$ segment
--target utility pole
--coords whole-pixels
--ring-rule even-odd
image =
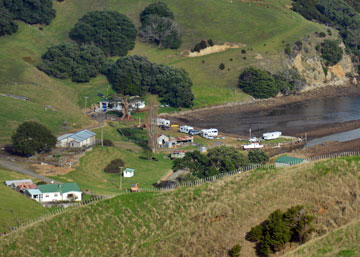
[[[251,133],[252,131],[250,127],[249,131],[250,137],[249,139],[251,139]]]
[[[103,125],[101,128],[101,146],[103,146]]]
[[[120,178],[119,185],[119,189],[122,190],[122,171],[123,167],[120,167]]]
[[[85,110],[87,106],[87,101],[88,97],[87,96],[83,97],[85,98]]]

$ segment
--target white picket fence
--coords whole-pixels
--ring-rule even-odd
[[[191,187],[199,185],[210,182],[213,182],[224,177],[226,177],[261,168],[262,169],[271,169],[275,168],[275,164],[252,164],[227,173],[223,173],[213,176],[193,181],[188,181],[173,185],[173,186],[161,188],[141,188],[141,192],[168,192],[180,187]],[[76,203],[74,203],[70,206],[66,208],[59,208],[44,215],[26,222],[17,227],[13,227],[11,232],[5,233],[2,235],[6,235],[10,233],[27,227],[51,217],[61,214],[71,209],[77,208],[96,202],[112,198],[116,196],[132,193],[128,190],[126,190],[113,195],[97,195],[92,198],[91,199]],[[360,151],[347,152],[332,154],[323,155],[309,158],[305,159],[309,162],[317,161],[325,159],[342,157],[355,156],[360,156]],[[289,165],[296,165],[300,163],[296,162]]]

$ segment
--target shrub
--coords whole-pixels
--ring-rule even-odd
[[[107,76],[114,90],[120,94],[131,95],[143,95],[149,92],[152,94],[156,94],[162,97],[162,102],[166,103],[174,107],[192,107],[194,97],[191,91],[192,83],[187,73],[183,70],[170,67],[149,62],[146,58],[134,55],[121,58],[115,63],[111,67],[107,72]]]
[[[287,45],[285,48],[284,52],[286,53],[284,54],[290,55],[291,54],[291,50],[290,45]]]
[[[137,35],[137,31],[134,24],[126,16],[115,11],[91,11],[84,15],[75,25],[69,34],[70,38],[81,44],[88,44],[92,43],[102,49],[106,56],[125,56],[128,52],[128,51],[133,49],[135,45],[135,40]]]
[[[214,43],[212,39],[209,39],[207,42],[209,46],[214,46]]]
[[[18,25],[12,21],[12,15],[4,8],[0,5],[0,36],[6,35],[10,35],[16,32],[18,28]]]
[[[168,18],[172,20],[174,19],[174,16],[172,12],[165,3],[158,1],[160,2],[153,3],[148,6],[141,12],[140,16],[140,20],[142,23],[146,22],[146,19],[150,16],[156,16],[161,17]]]
[[[181,33],[178,25],[171,19],[165,17],[161,17],[152,15],[146,19],[146,23],[144,23],[140,30],[139,36],[144,40],[153,42],[157,44],[159,48],[165,48],[176,49],[181,46]]]
[[[208,47],[208,45],[206,41],[204,40],[203,39],[200,43],[201,48],[204,49]]]
[[[229,256],[232,257],[240,257],[241,248],[242,247],[238,244],[234,245],[229,251]]]
[[[259,149],[253,149],[255,150],[251,150],[248,155],[248,160],[249,158],[250,163],[259,164],[264,164],[269,161],[269,156],[263,150]]]
[[[343,55],[343,51],[341,47],[339,46],[337,41],[329,40],[325,40],[321,45],[321,57],[326,61],[326,65],[328,66],[332,66],[335,65],[342,59]]]
[[[30,155],[34,155],[35,153],[39,153],[48,152],[56,145],[57,139],[54,135],[52,135],[51,131],[44,126],[36,122],[32,121],[26,121],[19,126],[16,131],[14,135],[12,135],[12,151],[17,154],[26,156]]]
[[[42,63],[37,67],[41,70],[51,76],[62,79],[71,78],[75,82],[89,82],[91,77],[96,77],[98,73],[100,73],[105,62],[105,57],[102,50],[93,45],[87,45],[79,46],[75,43],[59,43],[61,44],[50,47],[42,57]]]
[[[27,23],[32,24],[50,24],[56,13],[54,9],[52,9],[52,0],[3,0],[3,4],[6,9],[12,14],[14,19],[19,19]]]
[[[223,64],[222,62],[219,66],[220,71],[221,70],[224,70],[225,68],[224,62]]]
[[[103,144],[104,146],[113,147],[114,145],[112,141],[108,139],[104,139],[103,142]]]
[[[317,35],[320,35],[318,36],[322,38],[326,37],[326,34],[323,32],[321,32]]]
[[[120,173],[121,170],[120,167],[124,167],[125,166],[125,162],[122,159],[118,158],[118,159],[113,160],[105,167],[104,171],[108,173]]]
[[[241,74],[239,78],[238,86],[246,93],[251,95],[256,98],[267,98],[276,96],[279,91],[277,85],[273,76],[269,72],[253,67],[247,67]]]
[[[242,54],[246,54],[246,50],[244,49],[242,49],[241,52]]]

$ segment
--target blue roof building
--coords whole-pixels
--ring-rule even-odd
[[[88,147],[92,146],[96,144],[96,133],[92,132],[88,130],[84,130],[71,134],[66,134],[61,136],[57,138],[57,147]]]

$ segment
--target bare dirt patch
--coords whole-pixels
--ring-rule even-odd
[[[189,50],[185,50],[181,53],[187,57],[198,57],[216,53],[225,51],[229,49],[233,49],[245,47],[247,46],[244,44],[239,44],[227,42],[226,42],[222,45],[218,45],[210,46],[204,49],[200,50],[200,52],[192,52]]]
[[[65,175],[75,169],[68,167],[59,167],[52,165],[33,164],[32,167],[39,175],[46,176],[52,176]]]

